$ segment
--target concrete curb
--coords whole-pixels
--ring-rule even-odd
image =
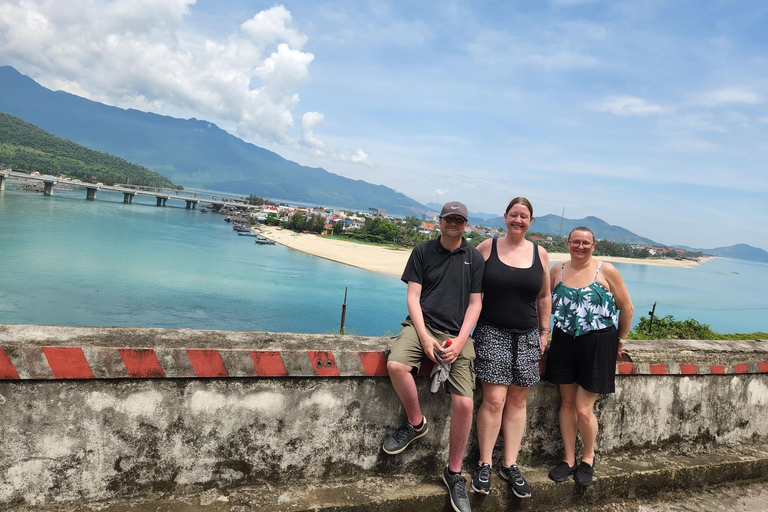
[[[27,347],[4,345],[0,347],[0,380],[117,379],[209,378],[250,377],[387,377],[386,358],[384,351],[326,350],[265,350],[198,348],[131,348],[76,346],[55,346]],[[768,361],[731,364],[637,363],[620,363],[616,365],[615,375],[712,375],[768,373]],[[429,375],[433,364],[426,360],[418,375]],[[545,361],[541,360],[541,371],[545,372]]]
[[[0,324],[0,380],[123,379],[271,377],[387,377],[385,350],[389,338],[238,331],[216,331],[113,327],[77,327]],[[768,373],[768,340],[727,341],[658,340],[654,341],[633,341],[627,346],[633,361],[616,364],[616,375],[724,375]],[[419,375],[429,375],[433,363],[426,361]]]

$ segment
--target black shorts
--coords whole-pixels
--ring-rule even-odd
[[[618,332],[615,326],[589,332],[583,335],[575,337],[564,332],[555,325],[546,364],[545,380],[555,384],[578,384],[587,391],[594,393],[605,394],[615,392],[615,377],[616,359],[618,351]]]

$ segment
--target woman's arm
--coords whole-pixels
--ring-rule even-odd
[[[625,284],[618,270],[612,264],[605,262],[602,268],[606,279],[609,285],[609,290],[614,296],[619,313],[619,325],[617,327],[620,341],[618,358],[621,359],[623,355],[623,343],[626,339],[631,328],[634,308]]]
[[[540,348],[542,356],[547,347],[550,330],[551,304],[551,290],[552,286],[550,278],[549,259],[547,251],[542,246],[537,246],[542,267],[542,287],[537,297],[536,302],[538,318],[538,324],[540,332]]]

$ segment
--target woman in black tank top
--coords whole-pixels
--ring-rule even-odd
[[[544,249],[525,239],[525,235],[533,219],[533,208],[527,199],[520,197],[512,200],[505,213],[506,236],[500,239],[486,240],[477,247],[485,259],[483,308],[473,336],[476,354],[475,369],[483,389],[483,401],[478,411],[477,426],[480,460],[473,474],[472,487],[474,491],[487,494],[490,489],[490,477],[494,446],[501,428],[504,438],[504,453],[499,475],[507,481],[513,493],[520,498],[530,497],[530,488],[517,466],[517,457],[526,423],[526,404],[530,387],[540,380],[539,361],[546,347],[550,323],[551,303],[548,254]]]

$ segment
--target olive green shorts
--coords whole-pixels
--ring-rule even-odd
[[[386,351],[387,360],[404,364],[413,368],[412,373],[416,374],[426,357],[417,333],[410,320],[402,322],[403,329],[398,335],[391,338]],[[475,375],[474,366],[475,354],[473,340],[470,336],[457,359],[452,365],[448,380],[446,384],[446,391],[461,396],[473,397],[475,386]],[[434,329],[427,325],[427,331],[440,343],[455,336]]]

